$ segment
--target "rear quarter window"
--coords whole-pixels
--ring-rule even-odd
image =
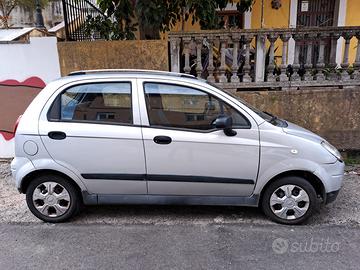
[[[77,122],[110,123],[133,124],[132,113],[131,90],[131,82],[122,82],[120,83],[99,83],[83,84],[71,87],[62,92],[55,100],[48,113],[48,120],[53,121],[73,121]]]

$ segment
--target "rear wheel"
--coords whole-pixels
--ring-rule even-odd
[[[26,199],[28,207],[35,216],[44,221],[54,223],[63,222],[74,216],[79,211],[80,205],[80,199],[77,191],[73,184],[63,177],[56,175],[49,175],[40,176],[32,180],[27,189],[26,194]]]
[[[265,214],[271,219],[279,223],[286,224],[300,224],[310,217],[318,206],[318,202],[316,192],[312,185],[309,182],[302,178],[293,176],[295,177],[284,177],[270,184],[264,192],[262,200],[262,208]]]

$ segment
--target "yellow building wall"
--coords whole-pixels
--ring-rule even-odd
[[[256,0],[253,7],[252,11],[251,20],[251,29],[270,28],[289,28],[290,4],[291,0],[283,0],[281,8],[276,10],[271,7],[271,0],[264,0],[262,4],[262,0]],[[347,26],[360,26],[360,18],[359,14],[360,10],[360,0],[347,0],[347,10],[345,24]],[[353,63],[356,55],[357,39],[354,37],[351,41],[350,49],[350,53],[349,57],[350,63]],[[275,44],[276,51],[275,54],[277,64],[280,64],[281,60],[282,50],[282,42],[279,38]],[[201,31],[200,26],[198,22],[193,25],[190,18],[185,24],[185,31]],[[172,29],[172,31],[181,31],[181,22],[178,22]],[[167,33],[161,35],[162,39],[167,39]],[[264,14],[263,19],[261,17],[262,7],[263,3],[263,10]],[[267,49],[269,46],[269,42],[267,42]],[[255,46],[255,42],[253,42],[252,46]],[[236,3],[237,1],[233,1]]]
[[[345,24],[347,26],[360,26],[360,18],[359,14],[360,10],[360,1],[358,0],[347,0],[347,10]],[[353,37],[350,44],[350,49],[349,60],[351,64],[355,61],[357,42],[357,38]]]
[[[194,22],[196,23],[192,24],[192,17],[191,17],[185,22],[184,27],[184,31],[200,31],[201,29],[199,22]],[[181,21],[180,21],[176,23],[176,24],[172,29],[172,31],[181,31],[182,23]]]
[[[270,28],[289,28],[290,4],[290,0],[282,1],[282,6],[278,10],[272,8],[271,4],[271,0],[264,0],[264,3],[260,0],[256,0],[252,10],[251,19],[251,29]],[[282,47],[283,43],[279,38],[275,43],[275,49],[276,47],[275,56],[276,62],[278,65],[281,63]],[[263,10],[264,16],[263,14],[263,19],[261,18],[262,8],[263,3]],[[267,42],[267,47],[268,49],[271,43]]]
[[[282,7],[276,10],[271,7],[271,0],[264,0],[264,9],[263,7],[264,12],[263,25],[262,24],[261,12],[262,12],[262,0],[256,0],[252,10],[251,27],[252,29],[267,28],[288,28],[289,23],[290,5],[290,0],[282,1]]]
[[[200,31],[201,29],[200,25],[198,21],[193,24],[192,23],[192,17],[190,16],[188,20],[185,22],[184,27],[184,31],[188,32],[195,31]],[[175,25],[175,26],[171,28],[171,31],[177,32],[175,31],[181,31],[182,26],[182,22],[180,21],[178,21]],[[164,33],[160,33],[161,40],[162,39],[166,39],[166,41],[168,37],[168,33],[166,32]]]

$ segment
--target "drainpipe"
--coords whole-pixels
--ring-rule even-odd
[[[181,27],[181,31],[184,32],[185,28],[185,22],[186,12],[186,8],[184,5],[182,8],[182,16]]]
[[[264,19],[264,0],[262,0],[261,5],[261,29],[264,28],[265,24]]]

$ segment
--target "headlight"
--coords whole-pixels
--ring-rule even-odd
[[[341,154],[340,153],[336,148],[326,141],[322,141],[321,144],[325,149],[339,160],[342,160]]]

